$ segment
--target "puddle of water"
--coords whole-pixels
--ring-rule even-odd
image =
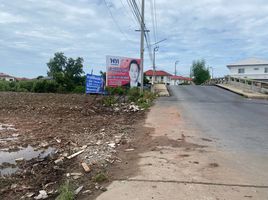
[[[15,160],[20,158],[24,158],[24,160],[30,160],[33,158],[44,158],[51,154],[55,153],[55,148],[52,148],[50,147],[44,150],[33,150],[35,149],[31,146],[27,146],[27,147],[14,152],[10,152],[2,150],[0,150],[0,165],[4,164],[2,163],[16,164],[16,162]],[[0,169],[0,175],[9,175],[16,172],[19,169],[16,167],[12,168],[10,167],[6,167],[8,168]]]

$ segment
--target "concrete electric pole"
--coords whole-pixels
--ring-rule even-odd
[[[143,72],[144,60],[144,38],[145,32],[144,15],[144,9],[145,5],[144,0],[142,0],[141,9],[141,33],[140,50],[140,61],[141,59],[140,67],[141,79],[141,83],[140,92],[143,93],[143,83],[144,79],[143,75],[144,76]]]
[[[157,45],[155,48],[154,46],[153,52],[154,50],[153,55],[153,72],[152,85],[154,84],[155,80],[156,65],[155,62],[155,52],[157,52],[159,48]]]
[[[213,67],[209,67],[210,70],[211,68],[211,77],[213,80]]]
[[[176,66],[179,61],[178,59],[175,63],[175,77],[177,74],[177,68],[176,67],[178,66]]]

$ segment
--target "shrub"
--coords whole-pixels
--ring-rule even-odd
[[[46,82],[41,80],[38,80],[34,82],[33,86],[32,91],[38,93],[43,93],[45,90],[46,85],[45,87]]]
[[[10,86],[8,81],[0,80],[0,91],[10,91]]]
[[[116,96],[110,95],[112,96],[107,96],[104,98],[103,99],[103,104],[106,106],[112,106],[112,105],[117,103],[117,101],[115,97]]]
[[[76,86],[73,91],[73,93],[85,93],[85,86]]]
[[[58,89],[58,85],[55,81],[51,80],[35,80],[33,84],[32,91],[32,92],[43,93],[53,93],[57,91]]]
[[[32,91],[33,85],[34,85],[34,81],[30,80],[28,82],[28,80],[26,81],[20,81],[18,82],[18,86],[17,91],[27,91],[25,92],[29,91],[28,92]]]
[[[107,87],[106,90],[108,93],[108,94],[113,95],[125,95],[127,93],[127,89],[122,87]]]
[[[130,88],[127,92],[128,100],[132,102],[137,102],[138,100],[141,96],[139,88],[135,87],[134,88]]]

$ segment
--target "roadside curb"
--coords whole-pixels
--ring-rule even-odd
[[[216,84],[214,85],[220,88],[224,89],[237,94],[247,98],[258,99],[268,100],[268,95],[261,95],[247,94],[242,92],[238,90],[233,89],[223,85],[219,84]]]

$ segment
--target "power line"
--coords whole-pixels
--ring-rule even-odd
[[[156,42],[157,41],[156,36],[155,22],[154,7],[153,2],[154,1],[150,0],[151,17],[152,23],[154,38],[154,42]]]
[[[114,16],[113,15],[113,14],[110,9],[110,8],[107,3],[106,0],[103,0],[105,5],[106,5],[107,9],[109,12],[111,16],[111,17],[118,29],[122,34],[125,38],[127,40],[131,42],[128,38],[127,36],[123,31],[117,22]]]
[[[134,15],[129,14],[127,11],[127,9],[125,5],[122,0],[120,0],[121,3],[123,7],[124,11],[125,14],[131,18],[134,22],[135,23],[136,22],[135,19],[136,21],[135,17],[132,16]],[[132,12],[131,9],[130,12]],[[129,8],[128,9],[129,11]]]
[[[149,57],[151,62],[153,62],[153,58],[151,46],[150,36],[146,28],[145,23],[145,21],[142,25],[141,18],[141,14],[137,4],[135,0],[127,0],[129,6],[132,11],[133,15],[134,15],[141,26],[143,26],[144,31],[145,29],[144,39],[145,37],[146,44],[148,51]]]
[[[156,6],[156,2],[157,1],[153,0],[154,13],[155,15],[154,16],[155,20],[154,18],[155,23],[156,37],[157,41],[158,39],[158,27],[157,18],[157,14],[156,9],[157,11]]]

